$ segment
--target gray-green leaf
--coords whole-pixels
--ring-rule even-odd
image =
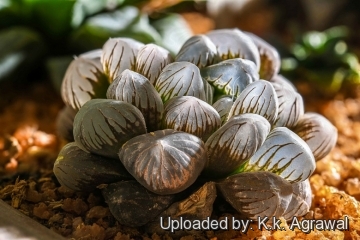
[[[148,131],[154,131],[159,129],[162,115],[164,107],[160,96],[153,86],[146,77],[140,74],[127,69],[122,72],[110,85],[107,92],[107,98],[122,101],[129,103],[133,105],[139,109],[143,115],[147,126]]]
[[[297,92],[297,90],[293,83],[292,83],[286,78],[282,75],[278,75],[280,74],[274,76],[268,81],[270,82],[274,85],[278,85],[277,88],[283,87],[294,91]]]
[[[117,158],[119,150],[124,143],[135,136],[146,133],[146,125],[142,113],[134,106],[128,103],[120,101],[105,99],[94,99],[87,102],[79,111],[76,115],[74,121],[74,128],[73,132],[75,141],[82,150],[107,157]]]
[[[237,29],[222,29],[216,30],[211,31],[206,34],[215,45],[217,48],[218,55],[224,60],[235,58],[247,59],[255,63],[256,67],[256,71],[258,72],[260,68],[260,56],[257,48],[251,38],[241,31]]]
[[[179,51],[181,47],[185,42],[188,39],[193,35],[191,29],[183,17],[179,14],[171,13],[164,17],[152,22],[152,26],[158,31],[162,39],[155,43],[160,45],[169,50],[171,54],[176,55]]]
[[[268,121],[260,115],[248,113],[246,114],[238,115],[231,118],[220,128],[212,134],[205,144],[207,149],[208,156],[209,158],[204,171],[209,175],[212,174],[213,177],[220,177],[230,173],[237,169],[242,163],[250,158],[259,148],[263,143],[270,130],[270,125]]]
[[[88,101],[95,98],[104,98],[106,95],[106,91],[109,85],[107,76],[103,72],[99,60],[92,59],[79,57],[72,61],[67,70],[64,77],[61,88],[61,94],[62,98],[66,105],[71,106],[73,109],[78,110]]]
[[[260,78],[262,79],[269,80],[279,72],[281,63],[280,55],[274,47],[261,38],[257,36],[254,34],[247,32],[244,33],[249,36],[252,40],[258,49],[260,56],[260,62],[261,60],[260,69]]]
[[[272,172],[282,177],[292,183],[303,181],[309,178],[316,168],[314,156],[306,143],[298,136],[290,130],[284,127],[277,127],[271,131],[263,144],[250,159],[241,166],[238,171],[243,172],[267,171]]]
[[[273,87],[268,81],[263,80],[259,80],[252,83],[247,86],[241,93],[235,101],[229,113],[228,118],[230,118],[235,115],[246,113],[252,113],[260,115],[267,119],[272,125],[275,121],[278,113],[278,101],[277,96]]]
[[[205,35],[197,35],[188,39],[181,48],[179,52],[175,57],[175,61],[179,62],[180,61],[185,61],[190,62],[196,65],[200,68],[208,66],[213,64],[219,61],[217,53],[216,47],[212,41]]]
[[[307,180],[299,182],[292,184],[292,187],[293,191],[291,201],[283,215],[283,216],[286,220],[290,220],[294,217],[299,217],[305,215],[309,210],[311,206],[312,198],[312,192],[309,180],[307,178]]]
[[[256,69],[256,65],[252,61],[240,58],[236,58],[223,61],[217,64],[212,65],[201,69],[201,76],[211,84],[215,87],[215,89],[223,94],[232,96],[235,98],[244,90],[247,85],[255,81],[259,80],[259,75]]]
[[[105,74],[109,75],[110,82],[111,82],[126,69],[135,70],[136,57],[140,48],[144,45],[143,44],[135,40],[128,38],[111,38],[104,44],[103,48],[103,52],[101,57],[101,61]]]
[[[143,75],[154,85],[155,81],[159,76],[162,70],[165,66],[169,64],[173,61],[169,51],[161,47],[154,44],[147,44],[140,48],[136,60],[136,65],[135,70],[139,73]]]
[[[312,151],[314,156],[317,161],[321,159],[330,153],[330,152],[334,147],[337,141],[337,130],[331,123],[331,122],[321,115],[316,113],[305,113],[299,120],[296,125],[292,130],[301,137],[309,146]]]
[[[218,187],[225,199],[239,212],[243,214],[248,218],[257,220],[258,216],[262,218],[267,217],[271,220],[272,217],[280,218],[288,207],[292,197],[292,185],[284,179],[270,172],[253,172],[251,173],[242,173],[230,176],[218,183]]]
[[[102,50],[103,49],[94,49],[96,50],[92,50],[79,55],[79,57],[90,59],[98,60],[99,61],[101,60]]]
[[[155,83],[155,88],[159,93],[163,101],[164,102],[176,96],[193,96],[205,101],[207,100],[205,93],[203,80],[200,74],[199,68],[195,65],[191,63],[187,62],[175,62],[166,66],[163,70],[158,78]]]
[[[224,96],[226,97],[223,97],[218,100],[212,105],[216,110],[219,114],[223,125],[227,120],[228,118],[228,115],[231,109],[234,102],[233,101],[231,97],[230,97]]]
[[[147,189],[155,193],[163,195],[181,192],[193,184],[200,174],[205,164],[207,157],[204,144],[202,140],[194,135],[183,132],[176,131],[172,129],[157,131],[135,137],[130,140],[123,145],[119,154],[120,160],[132,176]]]
[[[189,96],[182,96],[173,98],[166,103],[164,112],[163,123],[163,129],[169,128],[189,133],[194,135],[200,138],[204,141],[206,141],[210,135],[220,127],[221,122],[220,117],[218,113],[212,106],[205,102],[195,97]]]
[[[272,84],[275,90],[277,97],[278,97],[279,109],[277,118],[273,126],[280,127],[288,127],[290,128],[296,125],[299,119],[304,113],[304,105],[303,100],[300,94],[289,88],[289,86],[285,86],[278,84]]]
[[[209,83],[204,79],[203,78],[204,89],[206,101],[207,103],[212,104],[213,102],[215,90],[215,88]]]
[[[64,186],[74,191],[84,191],[91,192],[95,190],[98,185],[102,184],[106,184],[122,180],[131,179],[133,178],[126,170],[118,159],[112,159],[97,155],[85,152],[78,147],[76,143],[72,142],[64,146],[61,150],[54,164],[53,171],[59,182]]]

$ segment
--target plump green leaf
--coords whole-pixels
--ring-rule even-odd
[[[256,46],[250,37],[241,31],[237,29],[221,29],[219,30],[215,30],[211,31],[206,34],[215,45],[217,48],[218,55],[224,60],[235,58],[240,58],[249,60],[255,63],[257,73],[260,69],[260,57],[259,52]]]
[[[152,131],[159,130],[161,122],[162,115],[164,108],[163,103],[158,93],[150,82],[147,78],[140,74],[127,69],[122,72],[111,84],[108,89],[107,94],[107,99],[113,99],[123,101],[131,104],[138,108],[141,112],[144,117],[147,127],[148,131]]]
[[[108,75],[111,82],[125,70],[128,69],[133,70],[135,69],[136,57],[140,48],[144,45],[139,42],[129,38],[111,38],[104,44],[103,48],[103,52],[101,57],[101,61],[103,68],[104,72]]]
[[[85,103],[91,99],[98,98],[104,98],[106,95],[106,90],[109,85],[108,79],[102,70],[101,64],[99,60],[95,60],[87,58],[79,57],[73,60],[66,71],[61,87],[61,94],[62,98],[66,105],[71,107],[76,110],[80,109]]]
[[[232,107],[233,103],[234,103],[232,98],[230,97],[224,96],[226,97],[223,97],[218,100],[212,105],[219,114],[221,118],[222,124],[222,125],[227,121],[229,112]]]
[[[155,193],[163,195],[178,193],[184,190],[193,184],[203,169],[207,157],[203,141],[196,136],[183,132],[176,131],[172,129],[157,131],[135,137],[130,140],[123,145],[119,154],[120,159],[126,168],[133,177],[147,189]]]
[[[314,156],[306,143],[297,135],[287,128],[283,127],[277,127],[271,131],[263,144],[250,159],[244,163],[238,170],[240,172],[244,172],[267,171],[272,172],[278,175],[292,183],[303,181],[309,178],[316,168]]]
[[[203,78],[204,89],[206,101],[207,103],[212,104],[214,100],[214,98],[215,88],[208,82],[204,79]]]
[[[320,160],[321,159],[330,153],[330,152],[334,147],[337,141],[337,130],[331,123],[331,122],[321,115],[317,113],[304,113],[299,120],[296,125],[292,130],[301,137],[309,146],[316,160]]]
[[[214,64],[220,60],[217,54],[216,46],[214,44],[206,35],[197,35],[188,39],[181,48],[179,52],[175,57],[175,61],[179,62],[180,61],[185,61],[190,62],[196,65],[200,68],[208,66]]]
[[[286,210],[283,215],[283,216],[286,220],[290,220],[294,217],[299,217],[305,215],[310,210],[312,199],[312,192],[309,180],[307,178],[307,180],[299,182],[292,184],[292,187],[293,191],[291,200]]]
[[[162,71],[155,83],[155,88],[159,93],[164,103],[175,96],[193,96],[198,98],[206,102],[206,97],[205,93],[203,80],[200,74],[200,72],[197,66],[191,63],[187,62],[173,62],[175,63],[168,64]]]
[[[74,191],[85,191],[90,192],[95,190],[98,185],[105,184],[128,179],[132,179],[131,175],[126,170],[119,160],[107,158],[85,152],[78,147],[76,143],[72,142],[64,146],[61,150],[54,164],[53,170],[55,175],[60,183],[62,185]]]
[[[304,113],[304,104],[301,95],[287,85],[281,85],[276,83],[272,84],[278,98],[279,108],[278,115],[276,120],[273,126],[280,127],[287,127],[291,128],[291,127],[295,126],[299,119]]]
[[[189,26],[180,14],[171,13],[153,22],[152,25],[159,33],[162,37],[156,43],[161,46],[167,49],[174,55],[178,53],[181,47],[185,42],[187,40],[192,36],[192,32]]]
[[[61,94],[62,98],[66,105],[71,106],[73,109],[78,110],[88,101],[95,98],[104,98],[106,95],[106,91],[109,85],[107,76],[103,72],[99,59],[95,59],[80,57],[76,57],[71,63],[66,71],[62,84],[61,89]]]
[[[220,127],[221,121],[220,117],[218,113],[212,106],[205,102],[195,97],[189,96],[182,96],[178,97],[175,97],[171,99],[166,103],[162,123],[164,129],[168,129],[168,128],[189,133],[194,135],[200,138],[204,141],[206,141],[210,135]]]
[[[161,47],[154,44],[147,44],[140,48],[136,58],[136,62],[135,71],[143,75],[153,84],[154,84],[156,80],[159,76],[163,68],[167,65],[173,62],[172,58],[169,52],[165,49]]]
[[[267,217],[271,220],[273,216],[279,219],[288,207],[292,197],[292,185],[284,179],[270,172],[252,172],[250,173],[243,173],[230,176],[218,183],[218,188],[226,200],[228,202],[239,212],[248,218],[258,220],[258,217],[263,218]]]
[[[234,171],[245,161],[247,160],[258,150],[265,140],[270,130],[270,125],[268,121],[260,115],[248,113],[240,115],[234,116],[228,120],[225,124],[209,137],[205,144],[208,155],[208,161],[205,168],[205,173],[210,176],[215,177],[221,177]]]
[[[289,89],[293,91],[297,92],[297,90],[293,83],[282,75],[275,75],[268,81],[270,82],[274,85],[278,85],[277,88],[281,88],[281,87]]]
[[[273,78],[279,72],[281,63],[280,55],[274,47],[261,38],[257,36],[254,34],[247,32],[244,33],[248,36],[249,36],[256,46],[259,52],[260,56],[260,78],[262,79],[269,80]]]
[[[217,64],[212,65],[201,69],[201,76],[212,85],[214,86],[216,91],[221,92],[219,93],[232,96],[235,98],[244,90],[247,85],[255,81],[259,80],[259,75],[256,69],[255,65],[252,61],[244,59],[237,58],[223,61]]]
[[[74,120],[74,127],[73,132],[75,141],[82,150],[107,157],[117,158],[119,150],[124,143],[135,136],[146,133],[146,125],[142,113],[134,106],[126,102],[107,99],[94,99],[89,101],[83,106],[81,107]]]
[[[279,109],[277,96],[273,87],[268,81],[263,80],[259,80],[254,82],[250,84],[243,90],[235,101],[229,113],[228,118],[230,118],[233,116],[245,113],[252,113],[260,115],[267,119],[272,125],[275,121],[278,114],[278,109]]]

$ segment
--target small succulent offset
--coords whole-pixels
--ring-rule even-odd
[[[111,211],[120,223],[132,226],[141,226],[161,215],[167,214],[176,206],[185,206],[176,201],[193,198],[189,195],[199,187],[216,185],[217,192],[239,212],[246,217],[255,219],[259,216],[272,216],[290,219],[294,216],[302,216],[309,210],[311,203],[311,190],[308,179],[315,170],[315,162],[328,154],[335,145],[337,138],[337,129],[326,119],[317,113],[304,113],[303,99],[290,82],[278,74],[280,60],[276,50],[262,39],[236,29],[213,30],[205,35],[196,35],[187,40],[175,57],[163,48],[153,44],[143,44],[129,38],[114,38],[107,41],[102,49],[81,55],[74,59],[67,71],[62,86],[62,96],[67,108],[59,117],[59,126],[64,135],[72,142],[63,147],[54,165],[54,173],[61,184],[76,191],[91,191],[100,186]],[[214,198],[209,198],[208,206],[211,214]],[[189,217],[189,210],[175,216]],[[195,208],[202,208],[199,203]]]

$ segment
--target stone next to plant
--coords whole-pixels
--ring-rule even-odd
[[[275,49],[257,36],[235,29],[213,30],[205,35],[195,35],[187,40],[174,58],[165,48],[152,44],[144,44],[128,38],[113,38],[108,40],[101,49],[83,54],[74,59],[68,68],[62,84],[62,97],[66,106],[59,116],[58,123],[60,133],[71,142],[63,147],[54,165],[54,173],[61,184],[75,191],[92,191],[99,187],[110,209],[119,223],[130,226],[143,226],[150,232],[163,232],[158,219],[206,219],[212,215],[214,201],[218,197],[224,199],[245,218],[253,220],[265,217],[290,220],[307,213],[311,205],[311,188],[308,180],[315,169],[315,162],[328,154],[335,145],[337,138],[337,129],[326,119],[317,113],[304,113],[303,99],[290,82],[278,74],[280,63],[279,55]]]

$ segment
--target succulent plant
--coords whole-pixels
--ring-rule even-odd
[[[247,32],[246,33],[253,41],[258,49],[260,56],[260,62],[261,60],[259,75],[260,73],[260,78],[265,79],[270,79],[277,75],[280,69],[281,61],[280,56],[276,49],[268,43],[259,37],[254,34]]]
[[[85,54],[74,59],[69,66],[65,74],[62,85],[61,92],[62,98],[65,103],[69,106],[76,110],[80,109],[85,103],[91,99],[96,98],[105,98],[108,85],[108,79],[102,69],[101,64],[98,58],[91,54]]]
[[[68,87],[69,76],[75,76],[78,69],[70,65],[63,84],[64,103],[74,111],[64,112],[59,116],[60,130],[68,133],[71,129],[71,118],[77,110],[73,123],[74,142],[65,146],[54,165],[54,172],[60,183],[76,191],[92,189],[102,183],[110,184],[101,189],[111,211],[122,225],[141,226],[158,216],[169,216],[173,211],[176,217],[188,216],[190,210],[174,210],[170,205],[179,207],[188,201],[193,191],[199,194],[212,186],[211,194],[200,194],[211,202],[198,206],[200,210],[191,213],[191,217],[204,217],[202,213],[211,213],[216,190],[238,211],[250,218],[261,216],[291,217],[305,215],[311,204],[311,192],[308,179],[315,169],[315,161],[327,155],[336,144],[337,132],[330,122],[320,115],[312,113],[304,113],[303,99],[294,86],[283,77],[277,74],[279,66],[276,50],[256,37],[236,29],[211,31],[207,34],[194,36],[185,43],[173,60],[167,51],[155,45],[144,45],[127,38],[114,38],[106,42],[101,52],[88,53],[78,57],[87,70],[101,54],[102,68],[98,78],[106,77],[107,82],[94,78],[71,78],[72,85],[78,86],[95,83],[106,88],[108,99],[96,99],[104,96],[75,91]],[[114,169],[106,170],[115,160]],[[82,99],[76,105],[72,99]],[[123,174],[123,169],[127,169],[127,174]]]

